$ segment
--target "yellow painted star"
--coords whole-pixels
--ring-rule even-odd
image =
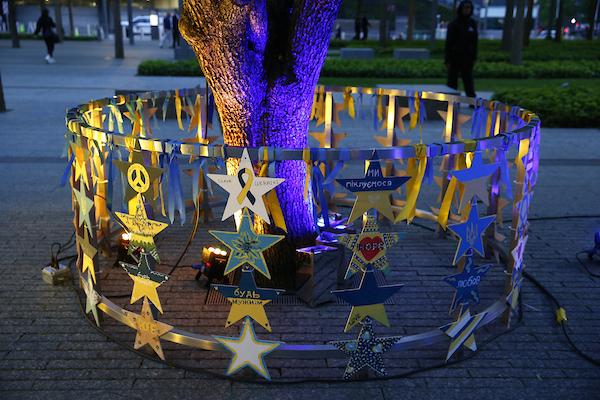
[[[138,194],[144,194],[151,188],[153,183],[161,176],[163,170],[160,168],[144,165],[144,157],[139,149],[132,149],[130,159],[132,160],[128,162],[124,161],[116,160],[112,161],[125,177],[128,183],[125,188],[124,199],[127,204]]]
[[[91,222],[90,215],[90,211],[92,210],[94,203],[92,199],[88,198],[85,191],[84,186],[80,184],[80,188],[78,189],[73,188],[73,193],[75,197],[76,202],[78,206],[78,226],[81,227],[85,223],[87,229],[90,235],[93,235]]]
[[[124,227],[131,235],[128,251],[130,255],[136,248],[141,248],[154,257],[158,261],[160,261],[154,240],[154,237],[166,228],[168,224],[148,219],[141,195],[138,195],[137,200],[136,210],[134,215],[118,212],[114,212],[124,226]]]
[[[95,246],[90,242],[88,233],[86,229],[83,237],[77,236],[77,242],[82,251],[82,264],[81,268],[82,272],[88,271],[92,278],[94,283],[96,283],[95,268],[93,258],[97,255],[97,250]]]
[[[92,280],[92,276],[89,272],[87,275],[86,273],[86,278],[80,277],[82,286],[86,296],[86,304],[85,313],[88,314],[92,312],[95,321],[98,327],[100,326],[97,309],[97,305],[100,301],[100,297],[96,291],[94,290],[94,286]]]
[[[249,319],[246,317],[242,331],[239,338],[232,338],[215,336],[214,338],[234,355],[227,370],[227,375],[231,375],[245,367],[249,367],[266,379],[270,381],[270,375],[264,361],[264,356],[270,353],[282,344],[282,342],[261,340],[256,338],[253,326]]]
[[[163,360],[165,359],[159,338],[173,329],[173,327],[160,321],[156,321],[153,317],[151,311],[148,301],[144,298],[141,314],[139,315],[126,311],[134,329],[137,331],[134,345],[134,349],[138,349],[145,345],[149,345],[159,357]]]
[[[87,169],[86,164],[89,159],[89,151],[81,146],[75,143],[71,143],[71,149],[75,156],[73,163],[75,168],[74,175],[74,179],[75,181],[79,180],[81,185],[81,183],[85,184],[85,186],[89,191],[89,181],[87,173]]]

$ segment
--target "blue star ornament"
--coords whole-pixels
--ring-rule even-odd
[[[249,265],[269,279],[271,278],[263,254],[264,251],[283,239],[285,237],[280,235],[256,234],[252,227],[252,222],[247,210],[248,209],[244,209],[241,221],[237,232],[210,231],[208,232],[220,241],[231,250],[230,255],[224,273],[226,275],[234,271],[239,267],[245,264]]]
[[[282,344],[282,342],[261,340],[257,339],[255,333],[252,323],[246,318],[239,338],[235,338],[215,336],[214,337],[222,346],[233,354],[233,356],[226,374],[231,375],[248,366],[265,379],[270,380],[270,375],[264,361],[264,357]]]
[[[332,291],[332,293],[344,301],[352,305],[352,309],[346,324],[344,331],[347,332],[354,326],[368,317],[372,318],[377,321],[386,326],[390,326],[389,321],[384,306],[384,302],[390,298],[405,285],[399,284],[382,286],[378,286],[375,275],[375,271],[369,265],[362,278],[359,288],[353,289]]]
[[[470,168],[459,170],[451,171],[450,175],[454,177],[464,185],[464,191],[459,208],[462,209],[465,201],[469,201],[473,198],[476,197],[484,203],[489,206],[487,186],[487,180],[490,175],[497,171],[500,165],[499,163],[483,164],[482,152],[475,152],[471,164]]]
[[[480,300],[479,291],[479,285],[481,280],[490,269],[493,266],[490,264],[478,267],[474,266],[473,263],[472,256],[468,256],[464,269],[461,273],[448,276],[442,279],[447,283],[456,289],[455,295],[450,310],[452,312],[459,306],[467,307],[473,304],[479,304]]]
[[[395,191],[403,184],[411,178],[406,176],[398,177],[394,176],[388,177],[384,177],[379,161],[371,159],[364,178],[348,179],[337,179],[336,181],[347,190],[356,194],[356,199],[348,221],[350,223],[352,222],[370,209],[375,209],[387,218],[393,221],[394,219],[393,212],[390,201],[390,195]]]
[[[383,358],[383,353],[391,349],[401,338],[401,336],[377,338],[373,331],[372,322],[370,318],[366,318],[363,324],[357,340],[333,341],[329,343],[350,356],[344,375],[344,379],[349,379],[367,366],[381,376],[386,374]]]
[[[213,288],[219,292],[231,303],[231,308],[225,326],[228,327],[245,317],[250,317],[270,332],[271,328],[265,311],[264,306],[274,300],[278,295],[285,291],[280,289],[272,289],[258,288],[255,281],[252,269],[242,269],[239,286],[227,285],[212,285]]]
[[[481,313],[471,317],[470,311],[468,310],[462,314],[458,320],[450,324],[440,327],[443,332],[452,339],[447,355],[446,360],[447,362],[453,354],[463,345],[472,351],[477,351],[477,346],[475,341],[474,332],[483,320],[487,313]]]
[[[479,218],[477,208],[477,204],[474,202],[471,207],[468,219],[465,222],[451,225],[447,227],[459,237],[459,244],[454,258],[453,265],[469,250],[472,249],[482,256],[484,256],[484,250],[482,236],[485,231],[495,219],[495,215]]]

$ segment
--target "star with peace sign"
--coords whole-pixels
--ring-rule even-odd
[[[130,162],[118,160],[112,161],[125,177],[128,183],[125,187],[124,199],[127,205],[138,194],[145,194],[150,188],[153,182],[157,180],[161,175],[163,170],[160,168],[148,166],[144,165],[144,158],[138,144],[131,152]]]
[[[282,178],[256,177],[254,171],[247,149],[244,149],[239,165],[234,175],[207,174],[208,177],[229,193],[229,196],[223,214],[222,221],[228,218],[236,212],[246,207],[258,215],[268,223],[271,223],[262,196],[284,181]]]

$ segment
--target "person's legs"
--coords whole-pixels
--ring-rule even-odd
[[[54,42],[51,36],[44,36],[44,40],[47,50],[47,55],[50,57],[52,57],[53,53]]]
[[[461,67],[461,74],[463,82],[465,92],[467,97],[476,97],[476,94],[474,86],[473,68],[473,64],[469,63]]]
[[[458,68],[456,64],[454,63],[449,63],[447,66],[447,86],[453,89],[457,90],[458,88]]]

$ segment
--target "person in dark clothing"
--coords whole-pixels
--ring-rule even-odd
[[[37,35],[41,32],[47,48],[47,54],[45,58],[48,64],[55,63],[55,59],[53,58],[54,46],[58,39],[58,38],[53,28],[56,26],[47,9],[43,9],[41,17],[38,19],[34,35]]]
[[[163,33],[160,42],[159,47],[162,48],[166,40],[167,42],[171,41],[172,36],[171,27],[172,18],[170,13],[167,13],[165,17],[163,19]]]
[[[353,38],[353,40],[360,40],[361,32],[361,20],[359,16],[358,15],[355,19],[354,24],[355,35]]]
[[[470,97],[476,97],[474,85],[473,70],[477,55],[478,34],[477,27],[477,22],[471,17],[473,13],[473,5],[471,1],[467,0],[462,0],[457,9],[457,16],[453,21],[448,24],[446,41],[445,46],[445,63],[448,74],[447,86],[454,89],[458,89],[458,75],[461,75],[466,95]]]
[[[173,42],[172,47],[175,48],[180,46],[180,34],[178,26],[178,18],[176,12],[174,12],[172,18],[172,27],[171,25]]]
[[[361,29],[363,34],[362,39],[363,40],[367,40],[368,38],[368,34],[369,28],[371,25],[366,17],[367,16],[362,16],[361,21]]]

